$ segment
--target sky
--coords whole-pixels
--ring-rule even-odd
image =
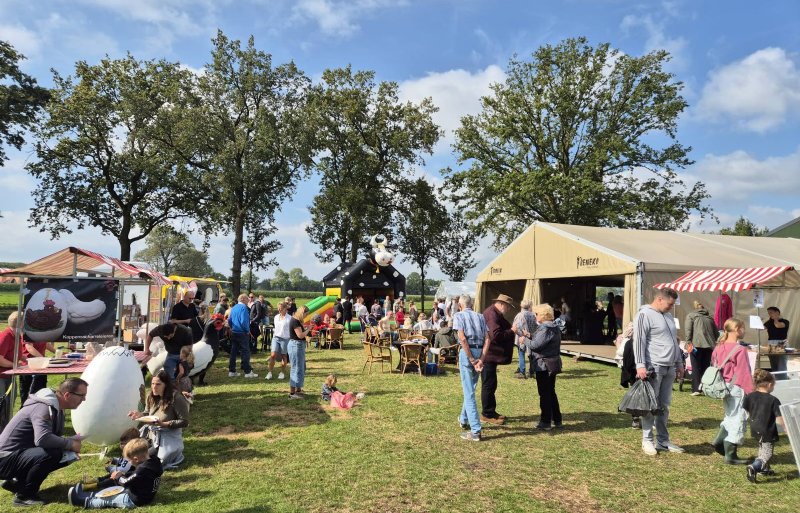
[[[673,55],[667,69],[685,84],[683,94],[690,106],[680,117],[678,140],[691,148],[694,164],[679,173],[689,185],[699,180],[706,183],[719,224],[692,222],[690,229],[709,231],[732,225],[741,214],[759,225],[774,228],[800,215],[800,56],[800,1],[778,0],[756,4],[749,0],[689,1],[567,0],[563,1],[405,0],[4,0],[0,3],[0,36],[28,58],[21,67],[46,87],[52,84],[51,68],[64,75],[72,74],[76,60],[98,63],[105,55],[118,59],[129,52],[138,59],[164,58],[198,70],[210,59],[211,39],[220,28],[228,37],[245,41],[253,34],[257,48],[273,55],[273,63],[293,61],[316,82],[325,69],[345,66],[376,71],[377,80],[398,82],[403,100],[417,101],[429,96],[440,109],[434,119],[446,133],[433,152],[414,172],[441,184],[440,168],[456,165],[451,146],[460,117],[480,111],[480,97],[490,93],[490,84],[504,81],[504,71],[511,56],[527,59],[542,44],[557,44],[565,38],[584,36],[594,45],[607,42],[626,54],[638,56],[662,48]],[[118,242],[92,228],[53,240],[27,223],[35,183],[23,168],[34,156],[27,146],[20,153],[12,149],[0,172],[2,245],[0,260],[29,262],[70,245],[118,256]],[[276,219],[283,248],[275,254],[281,268],[301,267],[310,278],[320,278],[334,267],[317,260],[304,228],[309,222],[308,206],[319,182],[314,178],[300,186],[294,198],[288,198]],[[216,271],[229,275],[232,237],[213,237],[208,259]],[[497,255],[487,244],[481,244],[471,279]],[[417,269],[401,259],[395,265],[406,274]],[[428,272],[432,278],[444,277],[434,263]],[[271,276],[275,268],[255,273],[261,278]]]

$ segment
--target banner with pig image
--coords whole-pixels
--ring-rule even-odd
[[[25,340],[32,342],[94,342],[105,343],[114,339],[114,329],[116,321],[119,282],[115,280],[77,279],[38,279],[32,278],[27,281],[24,291],[23,325]]]

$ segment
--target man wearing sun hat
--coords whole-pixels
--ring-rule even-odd
[[[505,416],[499,414],[496,410],[497,366],[510,363],[512,356],[515,336],[510,322],[503,316],[515,308],[513,301],[510,297],[501,293],[483,313],[488,330],[490,342],[489,350],[485,356],[481,373],[481,396],[482,406],[481,421],[501,425],[505,422]]]

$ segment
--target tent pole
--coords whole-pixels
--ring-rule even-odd
[[[20,341],[23,340],[24,334],[24,321],[22,313],[23,297],[23,291],[25,278],[21,276],[18,277],[19,283],[18,308],[17,313],[17,327],[14,336],[14,355],[13,368],[14,370],[18,369]],[[16,399],[17,388],[16,384],[18,380],[12,375],[11,382],[11,393],[9,406],[13,411],[13,405]],[[10,411],[7,418],[11,419]]]
[[[637,292],[637,300],[636,309],[632,316],[635,317],[638,312],[641,308],[643,304],[643,263],[640,262],[637,266],[636,274]]]

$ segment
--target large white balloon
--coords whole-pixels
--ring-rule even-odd
[[[194,365],[192,369],[189,373],[189,376],[194,376],[206,368],[213,357],[213,348],[203,339],[202,339],[194,344],[193,343]]]
[[[88,384],[88,391],[84,402],[72,412],[72,420],[75,431],[86,437],[92,443],[105,445],[116,444],[124,431],[132,427],[136,427],[137,423],[128,418],[128,411],[139,409],[139,404],[144,398],[144,381],[140,368],[133,351],[118,347],[108,347],[95,356],[81,376]]]

